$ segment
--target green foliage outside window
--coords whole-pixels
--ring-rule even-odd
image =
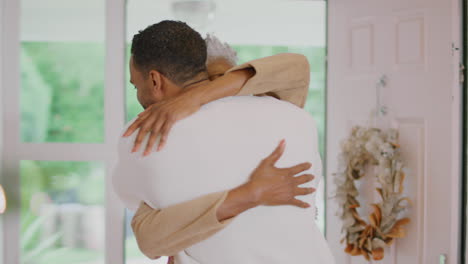
[[[104,127],[103,119],[104,115],[104,48],[102,43],[59,43],[29,42],[22,43],[21,64],[21,137],[23,142],[56,142],[79,143],[103,143]]]
[[[68,143],[100,143],[104,141],[104,107],[103,103],[104,85],[104,47],[102,43],[61,43],[27,42],[21,44],[21,98],[21,141],[31,143],[55,142]],[[78,263],[87,262],[102,258],[102,252],[73,247],[65,248],[60,246],[60,242],[63,238],[61,232],[52,233],[46,236],[41,235],[41,228],[50,220],[39,214],[34,205],[43,200],[49,200],[54,204],[78,204],[92,206],[104,206],[105,181],[103,168],[94,162],[27,161],[22,161],[20,166],[21,178],[21,263],[28,264],[32,263],[37,264],[57,262]]]

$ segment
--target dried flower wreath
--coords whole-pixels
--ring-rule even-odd
[[[411,203],[408,197],[403,197],[403,186],[406,170],[402,161],[398,143],[398,133],[394,128],[385,132],[377,128],[366,128],[359,126],[354,126],[350,137],[341,142],[341,152],[339,156],[338,172],[333,174],[335,176],[336,194],[340,210],[338,214],[343,221],[342,231],[345,235],[341,242],[346,242],[345,252],[353,256],[362,255],[369,261],[371,257],[375,260],[383,259],[385,246],[391,245],[396,238],[402,238],[406,235],[403,226],[410,222],[409,218],[399,218],[402,211]],[[360,216],[357,210],[360,205],[357,199],[359,192],[354,182],[365,176],[366,168],[370,165],[374,165],[376,178],[380,188],[376,188],[381,198],[381,203],[371,204],[373,211],[369,216],[369,224]]]

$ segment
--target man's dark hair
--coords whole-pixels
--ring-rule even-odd
[[[134,35],[132,42],[131,52],[133,57],[134,64],[139,71],[146,73],[152,70],[156,70],[175,83],[180,85],[193,78],[198,74],[206,71],[206,66],[207,48],[204,40],[199,33],[194,30],[184,22],[165,20],[147,27],[147,28]]]

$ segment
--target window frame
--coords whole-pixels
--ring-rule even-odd
[[[0,134],[0,158],[2,156],[0,181],[6,192],[8,201],[7,210],[1,217],[2,252],[1,262],[6,263],[20,263],[20,167],[20,160],[75,161],[93,161],[102,162],[105,167],[105,233],[105,263],[124,264],[124,223],[124,208],[112,189],[111,176],[116,160],[116,147],[120,132],[125,123],[125,21],[126,0],[105,0],[105,68],[104,97],[104,142],[92,144],[82,143],[22,143],[20,136],[20,44],[20,26],[21,10],[20,1],[14,0],[0,0],[0,17],[1,25],[0,48],[0,55],[2,59],[0,67],[0,76],[5,77],[0,79],[1,90],[0,97],[2,104],[0,112],[2,118]]]

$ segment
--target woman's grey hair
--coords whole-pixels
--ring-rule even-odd
[[[207,65],[211,62],[219,58],[223,58],[225,59],[234,66],[237,65],[238,57],[237,58],[237,53],[230,45],[226,43],[222,43],[217,37],[212,34],[207,34],[205,40],[207,48],[207,59],[206,63]]]

